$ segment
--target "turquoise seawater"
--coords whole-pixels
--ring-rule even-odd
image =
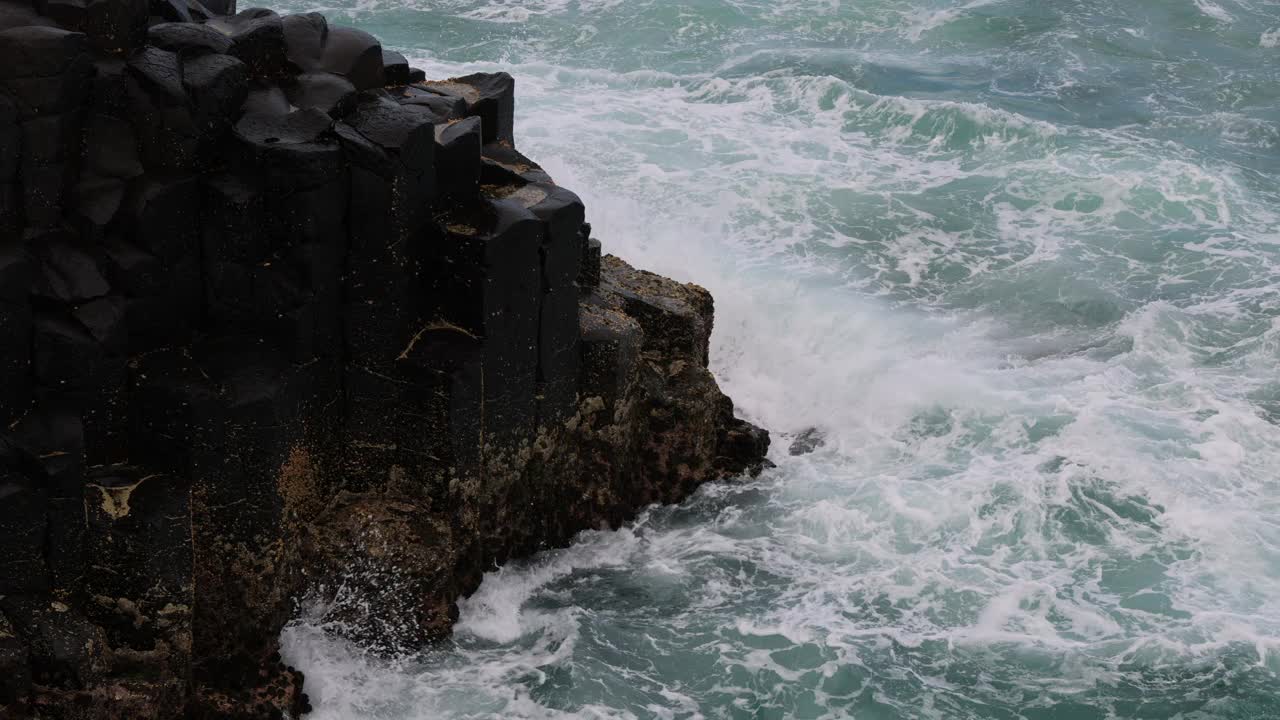
[[[639,265],[706,285],[718,300],[713,369],[744,415],[774,431],[776,468],[757,479],[710,486],[679,507],[654,508],[623,531],[584,534],[574,546],[492,572],[464,608],[450,645],[391,663],[368,657],[303,617],[283,635],[290,661],[305,670],[317,718],[439,719],[462,718],[961,718],[1046,720],[1280,718],[1280,3],[1269,0],[337,0],[286,0],[284,11],[318,10],[374,33],[436,77],[505,68],[517,78],[517,145],[583,198],[605,248]],[[813,455],[788,456],[789,435],[811,425],[825,430],[829,443]]]

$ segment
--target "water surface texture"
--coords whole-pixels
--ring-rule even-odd
[[[583,198],[604,247],[636,264],[708,286],[718,300],[713,369],[747,417],[775,431],[774,468],[756,480],[710,486],[680,507],[656,508],[620,532],[586,533],[575,546],[495,571],[464,605],[454,642],[393,663],[369,658],[304,618],[284,633],[288,658],[304,670],[318,719],[589,718],[961,718],[1046,720],[1280,718],[1280,28],[1280,4],[1267,0],[360,0],[286,0],[281,10],[318,10],[372,32],[437,77],[504,68],[517,77],[517,144]],[[816,454],[790,458],[787,436],[815,424],[830,438]]]

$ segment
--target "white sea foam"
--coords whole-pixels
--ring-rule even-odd
[[[915,10],[904,13],[904,18],[907,22],[901,33],[912,42],[919,42],[927,32],[943,26],[973,10],[998,3],[1002,0],[969,0],[971,1],[957,7],[941,9],[935,9]]]
[[[1221,6],[1209,0],[1193,0],[1198,10],[1207,16],[1224,23],[1229,23],[1234,21],[1234,17]]]

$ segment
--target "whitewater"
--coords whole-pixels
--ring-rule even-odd
[[[712,368],[745,417],[774,432],[773,467],[758,478],[711,485],[680,506],[649,508],[637,522],[493,571],[467,600],[451,642],[390,661],[368,656],[305,614],[282,635],[288,661],[304,671],[316,719],[440,720],[458,718],[1022,718],[1028,720],[1280,718],[1280,5],[1272,0],[382,0],[287,0],[279,11],[314,11],[370,31],[435,77],[504,69],[517,78],[517,146],[580,196],[604,249],[646,268],[709,287],[717,300]],[[790,438],[813,425],[828,439],[814,454],[790,456]]]

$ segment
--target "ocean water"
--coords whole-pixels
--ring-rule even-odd
[[[394,662],[368,657],[304,616],[283,634],[288,660],[304,670],[318,719],[585,718],[961,718],[1046,720],[1280,718],[1280,3],[1270,0],[334,0],[285,0],[283,11],[319,10],[374,33],[436,77],[503,68],[518,78],[517,145],[583,198],[604,248],[639,265],[708,286],[718,301],[712,367],[745,416],[774,431],[776,468],[755,479],[708,486],[680,507],[651,508],[629,528],[583,534],[574,546],[493,571],[463,609],[453,642]],[[789,436],[812,425],[827,433],[827,445],[811,455],[788,456]]]

